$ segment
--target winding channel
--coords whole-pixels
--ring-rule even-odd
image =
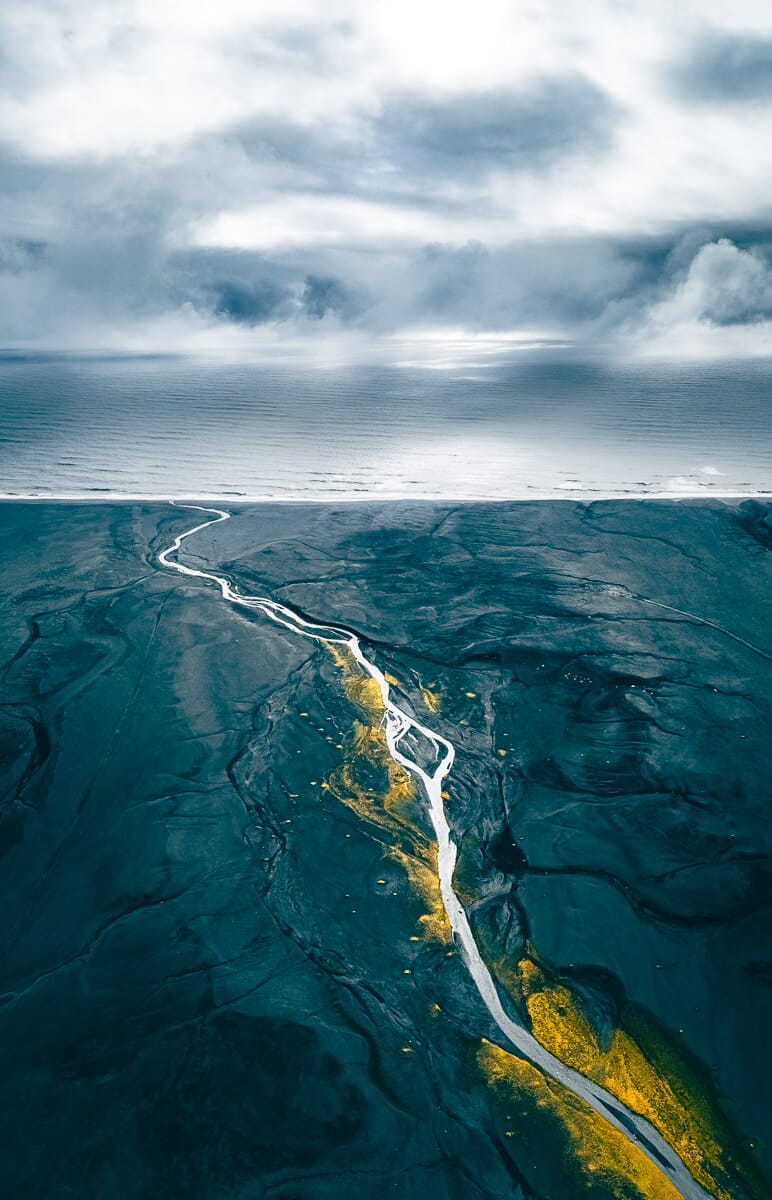
[[[449,740],[402,709],[391,696],[390,685],[377,665],[367,658],[357,635],[341,627],[307,621],[288,607],[266,597],[243,594],[222,575],[185,565],[174,559],[184,542],[207,527],[230,519],[229,511],[185,503],[178,507],[207,513],[211,517],[178,535],[171,544],[157,555],[160,564],[185,576],[216,583],[225,601],[249,610],[261,612],[276,623],[307,639],[346,646],[363,672],[377,682],[384,708],[384,729],[388,749],[393,760],[412,776],[425,797],[438,848],[438,871],[441,896],[461,958],[505,1044],[586,1103],[647,1156],[686,1200],[715,1200],[692,1176],[681,1158],[649,1121],[637,1114],[596,1083],[567,1065],[547,1050],[505,1010],[493,978],[479,950],[466,913],[452,886],[457,853],[442,799],[443,782],[453,766],[456,751]],[[434,766],[424,767],[410,753],[411,747],[433,753]]]

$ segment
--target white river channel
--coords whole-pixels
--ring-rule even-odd
[[[395,702],[383,672],[365,655],[358,637],[341,626],[310,623],[287,607],[266,597],[243,594],[223,576],[182,564],[174,559],[183,542],[209,526],[228,520],[231,514],[220,509],[188,504],[179,506],[210,514],[211,518],[179,534],[158,556],[159,563],[183,575],[215,583],[226,601],[250,610],[259,611],[296,634],[323,643],[335,643],[347,647],[364,673],[377,682],[383,702],[385,735],[391,757],[415,779],[426,800],[438,847],[438,871],[442,899],[459,952],[484,1004],[500,1032],[502,1048],[516,1052],[579,1097],[638,1148],[660,1169],[686,1200],[714,1200],[691,1175],[683,1161],[653,1125],[594,1082],[568,1066],[543,1047],[528,1030],[505,1010],[498,989],[477,945],[466,913],[452,886],[457,850],[451,833],[442,798],[443,782],[454,764],[455,748],[447,738],[419,722]],[[426,770],[408,754],[404,743],[411,738],[428,742],[434,751],[436,766]]]

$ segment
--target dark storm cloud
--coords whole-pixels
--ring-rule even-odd
[[[660,273],[652,263],[653,248],[645,239],[639,243],[597,237],[518,243],[492,249],[477,241],[462,247],[435,245],[424,248],[413,262],[410,274],[417,288],[412,303],[415,321],[429,313],[429,320],[477,329],[509,329],[522,325],[559,326],[574,333],[603,318],[609,308],[624,301],[639,304],[655,285]]]
[[[345,286],[340,279],[330,276],[309,275],[305,278],[301,301],[303,311],[310,319],[321,320],[331,314],[346,322],[355,320],[361,316],[366,306],[361,295],[356,295]]]
[[[416,94],[405,94],[389,99],[372,130],[382,152],[398,167],[425,175],[466,176],[491,169],[529,169],[543,167],[565,154],[579,149],[598,148],[607,143],[615,125],[616,107],[605,93],[584,79],[546,78],[527,90],[493,90],[438,99]]]
[[[493,170],[526,171],[540,170],[579,150],[599,150],[610,141],[619,113],[607,95],[584,79],[545,78],[527,89],[511,90],[500,89],[436,98],[402,91],[388,97],[376,117],[361,113],[353,126],[342,130],[322,121],[317,125],[295,122],[287,115],[250,121],[227,133],[225,141],[240,150],[253,162],[294,173],[297,180],[312,180],[314,189],[358,196],[375,196],[402,202],[409,196],[411,205],[429,209],[437,203],[436,190],[439,184],[468,184],[470,177]]]
[[[258,325],[270,320],[289,315],[288,310],[289,292],[270,279],[261,279],[246,284],[236,280],[223,280],[213,289],[212,300],[212,308],[214,315],[241,324],[252,326]]]
[[[44,241],[19,238],[0,241],[0,272],[6,272],[17,274],[33,269],[44,261],[46,250],[46,245]]]
[[[194,250],[170,254],[163,273],[169,299],[176,305],[187,304],[203,316],[214,316],[237,324],[256,326],[272,321],[309,320],[315,324],[329,318],[343,325],[359,323],[370,302],[365,288],[345,256],[338,256],[337,266],[345,271],[348,265],[351,283],[330,271],[330,263],[335,259],[307,250],[292,254],[261,254],[245,251],[220,251],[216,250]],[[308,270],[313,266],[322,267],[324,274]]]
[[[182,261],[171,255],[165,275],[177,293],[177,300],[190,304],[203,315],[211,315],[239,324],[255,327],[270,321],[285,321],[298,317],[318,322],[330,317],[343,324],[356,323],[368,307],[362,288],[352,289],[335,275],[303,274],[308,261],[244,253],[206,253],[202,255],[194,253],[182,256]]]
[[[296,310],[297,306],[293,296],[292,273],[283,268],[282,264],[264,255],[236,251],[194,250],[176,251],[166,251],[157,279],[160,303],[179,309],[185,307],[203,316],[246,327],[254,327],[276,320],[288,320]]]
[[[727,34],[712,34],[698,40],[692,47],[688,58],[676,66],[671,77],[677,89],[692,100],[733,104],[757,100],[772,99],[772,40]]]
[[[673,274],[663,269],[673,244],[647,239],[576,238],[555,243],[531,242],[493,248],[476,241],[463,246],[436,244],[395,251],[386,259],[373,255],[369,247],[356,251],[346,247],[300,248],[273,254],[211,250],[171,254],[163,272],[177,305],[187,304],[203,315],[218,313],[233,322],[259,324],[266,320],[322,322],[390,334],[405,326],[461,325],[474,330],[504,330],[518,324],[559,324],[573,333],[605,321],[611,326],[655,297]],[[230,303],[222,304],[223,286],[229,286]]]

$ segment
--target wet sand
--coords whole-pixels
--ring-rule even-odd
[[[229,609],[211,587],[159,570],[155,556],[192,517],[164,505],[3,504],[3,690],[0,724],[2,903],[3,1157],[13,1195],[252,1197],[635,1195],[610,1177],[590,1185],[560,1127],[492,1084],[479,1063],[481,1039],[493,1034],[436,912],[420,849],[426,823],[414,798],[378,806],[387,789],[376,743],[364,739],[368,711],[331,655],[258,617]],[[184,549],[188,563],[220,568],[241,586],[358,632],[410,704],[457,744],[446,803],[461,850],[458,884],[492,960],[536,961],[607,1037],[616,1028],[666,1048],[674,1072],[727,1118],[731,1155],[765,1158],[769,973],[764,920],[769,897],[770,643],[768,623],[772,521],[768,504],[648,501],[440,506],[428,504],[249,505]],[[736,1195],[761,1194],[745,1168]]]

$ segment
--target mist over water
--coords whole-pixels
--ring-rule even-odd
[[[624,365],[614,361],[575,362],[552,354],[438,370],[412,366],[360,366],[335,369],[224,364],[220,361],[177,358],[89,359],[8,356],[0,362],[0,492],[7,495],[237,496],[312,499],[372,497],[531,498],[547,495],[755,493],[768,490],[772,479],[772,398],[767,361]]]

